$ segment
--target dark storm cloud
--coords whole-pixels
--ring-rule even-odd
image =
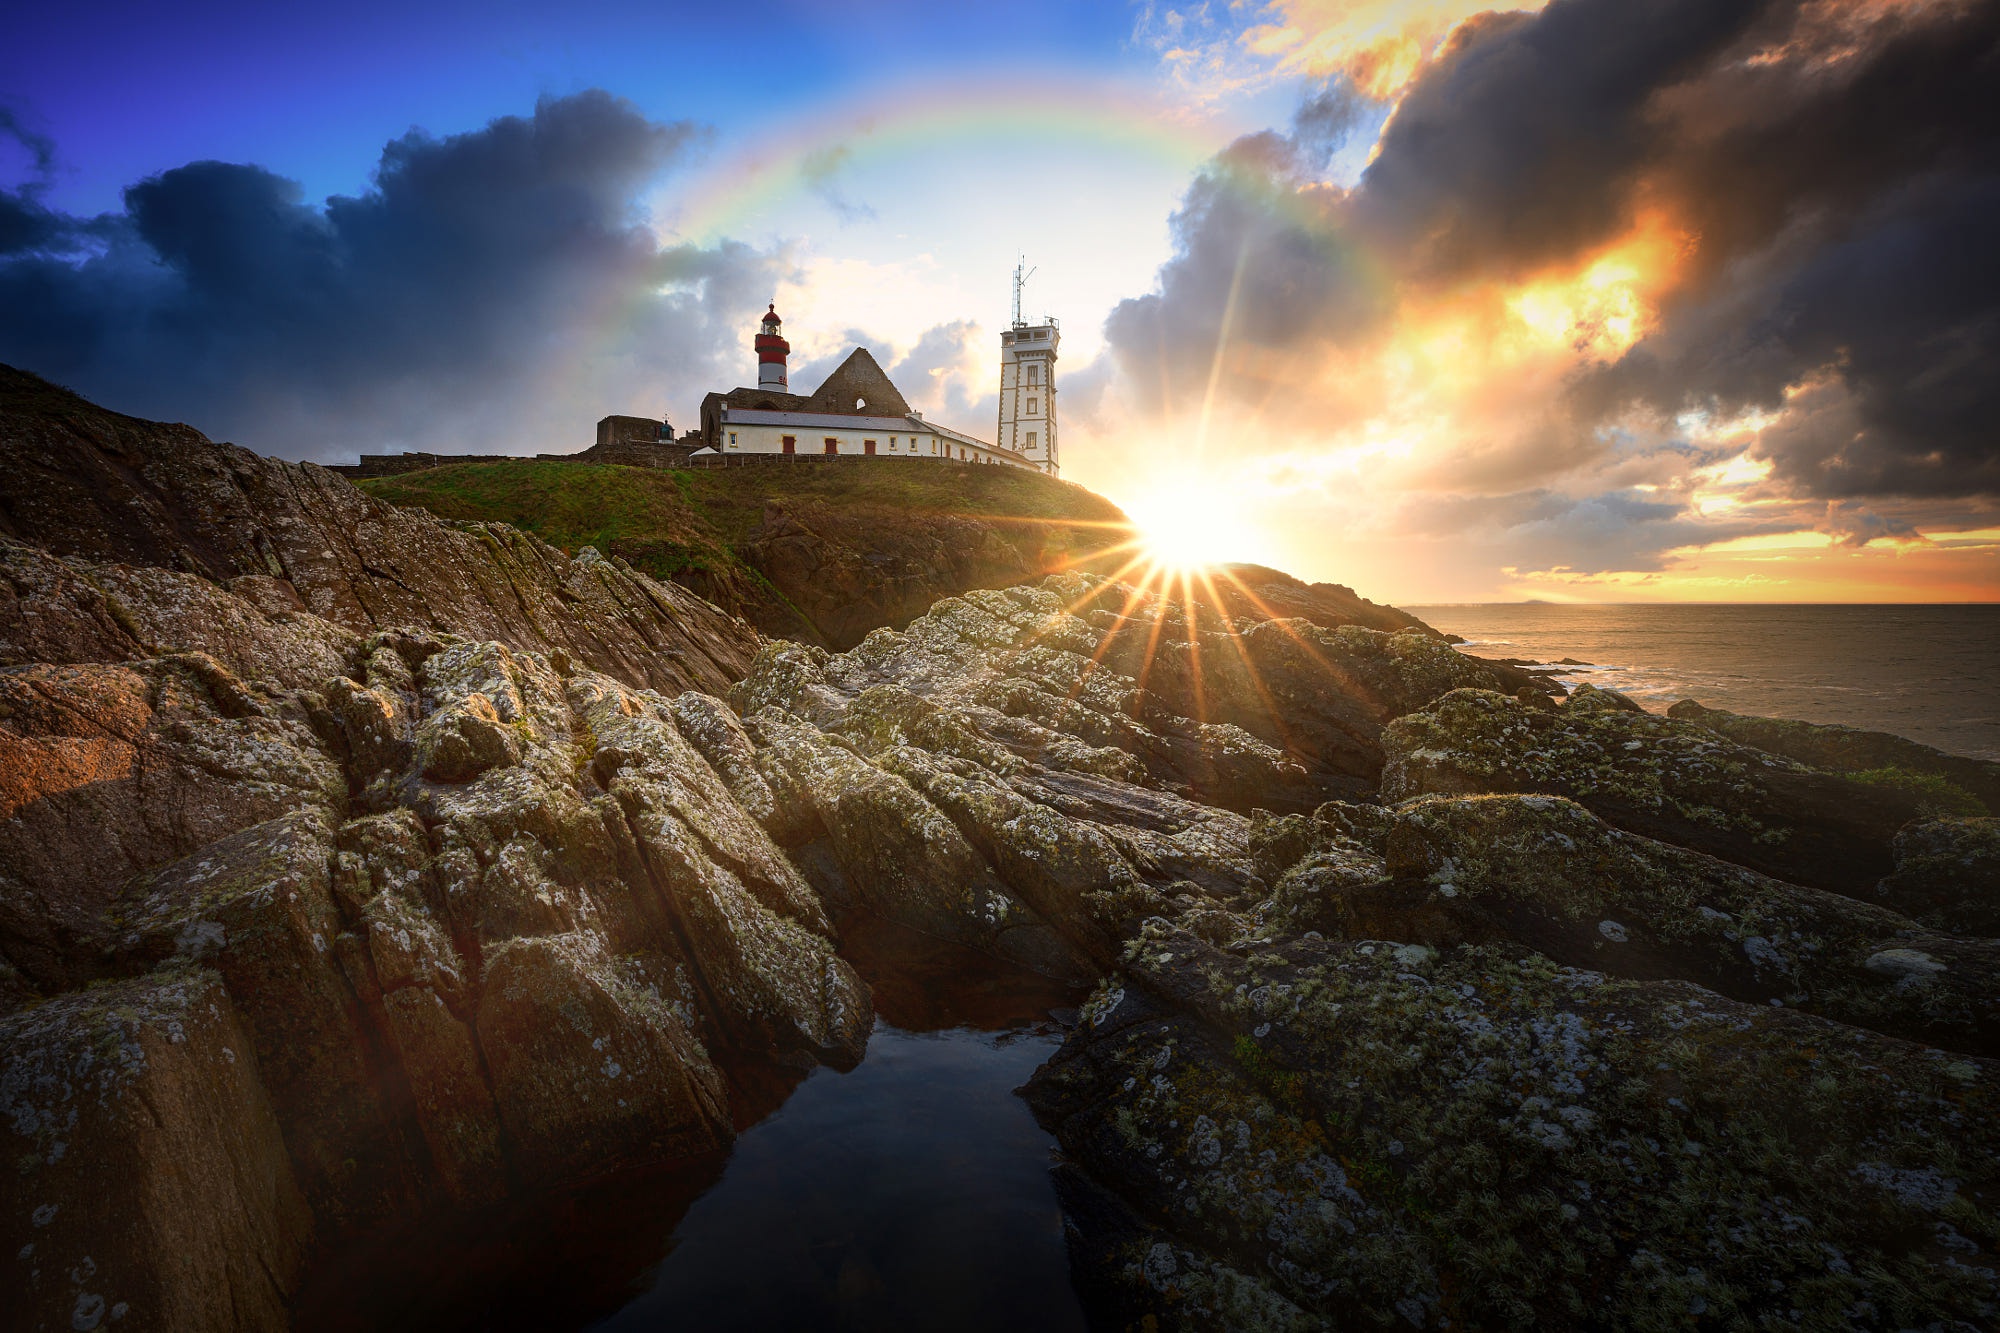
[[[1691,238],[1649,334],[1612,367],[1590,366],[1551,413],[1585,435],[1624,414],[1792,409],[1761,443],[1783,484],[1814,497],[2000,495],[2000,263],[1992,242],[2000,217],[2000,3],[1883,6],[1853,0],[1555,0],[1538,14],[1487,14],[1465,23],[1406,91],[1360,180],[1351,191],[1312,190],[1301,126],[1238,141],[1196,181],[1174,223],[1175,252],[1154,295],[1120,305],[1106,331],[1132,385],[1152,395],[1205,373],[1220,340],[1266,351],[1281,368],[1383,335],[1398,305],[1379,293],[1443,293],[1469,281],[1510,281],[1575,260],[1628,232],[1642,213],[1661,212]],[[1249,375],[1227,386],[1253,405],[1270,400],[1274,387]],[[1334,423],[1349,404],[1290,404]],[[1232,286],[1250,306],[1225,317]]]
[[[1672,130],[1648,114],[1653,94],[1688,79],[1776,6],[1733,0],[1556,0],[1538,14],[1484,14],[1462,25],[1438,59],[1405,95],[1385,129],[1378,154],[1365,172],[1346,221],[1403,267],[1429,278],[1450,278],[1471,271],[1500,277],[1609,238],[1624,220],[1627,194],[1646,167],[1664,152]]]
[[[698,132],[689,124],[659,125],[602,91],[540,102],[531,117],[503,117],[474,132],[438,139],[415,131],[385,147],[371,191],[311,205],[293,183],[257,166],[197,161],[128,188],[123,212],[95,219],[49,218],[29,190],[4,196],[21,238],[0,253],[0,356],[134,413],[182,418],[272,451],[312,457],[385,446],[467,448],[580,443],[597,414],[646,408],[663,396],[662,375],[696,369],[720,347],[718,320],[733,326],[769,293],[774,261],[745,248],[662,249],[639,215],[640,195]],[[590,355],[573,380],[550,387],[547,372],[577,365],[580,352]],[[585,392],[621,395],[615,403],[570,401]]]
[[[1125,372],[1167,409],[1199,401],[1206,388],[1217,344],[1277,351],[1342,340],[1384,318],[1389,308],[1365,271],[1366,257],[1333,239],[1327,216],[1340,205],[1336,193],[1312,184],[1353,117],[1346,104],[1323,96],[1307,103],[1288,134],[1265,132],[1238,139],[1199,174],[1171,222],[1177,253],[1160,271],[1158,293],[1120,302],[1107,318],[1106,339]]]
[[[0,190],[0,257],[69,242],[72,229],[70,220],[50,210],[40,200],[53,174],[55,151],[53,141],[28,126],[17,111],[0,105],[0,142],[10,142],[19,150],[27,170],[27,179]]]

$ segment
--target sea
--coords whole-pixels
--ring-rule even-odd
[[[1662,712],[1682,697],[1738,713],[1845,725],[1893,733],[1963,756],[2000,761],[2000,603],[1936,605],[1552,604],[1530,602],[1409,606],[1403,608],[1443,632],[1463,636],[1462,652],[1552,665],[1566,658],[1587,665],[1559,667],[1564,684],[1588,683],[1620,690],[1648,709]]]

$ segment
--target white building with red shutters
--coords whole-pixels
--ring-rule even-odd
[[[701,445],[692,458],[768,455],[867,456],[958,461],[1042,469],[1041,462],[1020,449],[1000,447],[928,420],[911,408],[866,348],[857,347],[814,392],[801,395],[789,391],[787,362],[789,347],[773,302],[753,339],[758,369],[758,387],[708,393],[701,406]]]

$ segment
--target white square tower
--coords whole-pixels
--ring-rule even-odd
[[[1003,331],[997,445],[1021,453],[1048,475],[1059,475],[1056,400],[1054,372],[1060,335],[1059,322],[1049,315],[1033,325],[1022,317],[1021,290],[1031,272],[1018,265],[1014,273],[1014,295],[1011,327]]]

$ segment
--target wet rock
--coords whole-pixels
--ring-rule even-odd
[[[1072,1245],[1096,1265],[1087,1278],[1170,1328],[1229,1326],[1242,1308],[1295,1309],[1334,1325],[1395,1317],[1420,1327],[1537,1327],[1603,1319],[1618,1326],[1682,1323],[1696,1310],[1750,1323],[1842,1322],[1853,1309],[1895,1310],[1898,1324],[1985,1319],[2000,1290],[1975,1256],[1995,1236],[1997,1067],[1792,1011],[1739,1004],[1683,982],[1616,980],[1496,944],[1442,950],[1383,941],[1301,942],[1220,950],[1161,921],[1136,940],[1125,968],[1092,999],[1079,1026],[1026,1092],[1039,1118],[1142,1225]],[[1102,1210],[1070,1214],[1071,1225],[1089,1229]]]
[[[1880,900],[1933,929],[1990,937],[2000,936],[2000,818],[1929,820],[1912,824],[1897,832],[1894,844],[1895,870],[1877,886]]]
[[[281,1330],[289,1326],[288,1305],[314,1228],[258,1075],[258,1060],[219,977],[205,969],[180,964],[146,976],[66,994],[0,1022],[0,1123],[8,1167],[0,1176],[0,1251],[4,1251],[7,1326],[24,1330],[233,1328]]]
[[[1862,783],[1731,742],[1704,728],[1602,702],[1603,691],[1583,693],[1552,715],[1496,693],[1463,689],[1390,724],[1383,736],[1389,759],[1383,775],[1382,797],[1393,801],[1416,795],[1538,792],[1571,797],[1619,827],[1736,862],[1780,878],[1866,897],[1891,868],[1891,846],[1898,829],[1927,810],[1923,798],[1900,789]]]

